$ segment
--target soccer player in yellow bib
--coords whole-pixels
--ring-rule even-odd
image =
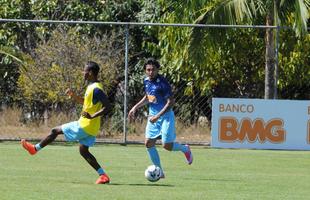
[[[98,81],[97,77],[100,69],[98,64],[92,61],[88,61],[83,70],[84,79],[89,83],[86,90],[84,97],[77,96],[70,88],[65,92],[76,101],[79,103],[83,104],[83,109],[80,117],[78,121],[75,121],[53,128],[48,136],[35,145],[32,144],[24,139],[20,140],[22,145],[31,155],[35,154],[47,145],[54,141],[58,135],[63,134],[67,141],[77,141],[80,143],[79,150],[82,157],[96,170],[99,175],[99,177],[96,182],[96,184],[105,184],[110,182],[110,179],[103,169],[98,163],[96,159],[89,151],[89,147],[93,146],[96,140],[96,136],[99,132],[100,126],[100,116],[107,114],[111,110],[110,103],[106,95],[103,91],[102,84]]]

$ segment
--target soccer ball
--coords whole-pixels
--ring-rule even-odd
[[[150,165],[145,171],[145,176],[147,180],[151,182],[155,182],[159,180],[161,176],[162,172],[161,173],[161,168],[157,166],[153,165]]]

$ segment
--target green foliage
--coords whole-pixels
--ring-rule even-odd
[[[158,1],[154,0],[145,0],[141,2],[141,10],[136,16],[139,22],[158,22],[158,18],[159,20],[161,10],[159,5]]]
[[[14,1],[4,0],[0,2],[0,18],[25,19],[68,20],[101,21],[136,21],[136,12],[140,12],[140,1],[136,0],[124,1],[86,1],[72,0],[68,1],[58,0],[53,0],[47,1],[43,0],[29,1],[31,0],[23,1],[18,0]],[[11,47],[17,50],[33,55],[34,50],[40,41],[48,41],[54,31],[59,26],[56,24],[50,24],[8,23],[0,23],[0,45],[2,46]],[[71,27],[76,27],[76,32],[85,36],[94,37],[99,38],[107,33],[112,33],[111,26],[77,25],[71,25]],[[12,72],[15,78],[14,83],[18,77],[19,70],[11,57],[4,56],[0,55],[1,63],[0,77],[4,76],[7,70],[3,69],[16,69]],[[9,85],[13,87],[13,93],[17,91],[15,85],[9,81],[4,85]],[[54,100],[58,99],[52,95]],[[119,68],[122,64],[115,67]],[[118,72],[122,72],[118,68]],[[118,44],[122,44],[120,41]]]
[[[11,105],[14,100],[14,94],[16,90],[17,85],[17,81],[19,74],[17,72],[19,68],[18,64],[22,65],[23,61],[18,58],[22,55],[20,55],[17,50],[11,47],[4,46],[0,46],[0,56],[1,60],[0,65],[0,81],[1,79],[0,86],[0,104]]]
[[[20,55],[19,49],[26,51],[30,49],[32,45],[30,44],[33,38],[31,37],[27,37],[27,32],[29,33],[32,28],[29,24],[9,23],[0,23],[0,44],[1,48],[0,53],[0,81],[1,79],[0,88],[0,104],[12,105],[14,101],[14,95],[17,91],[17,81],[19,74],[18,64],[21,64]],[[4,0],[0,2],[0,18],[26,18],[31,17],[29,13],[29,1],[12,1]]]
[[[194,94],[195,87],[203,93],[208,94],[212,91],[213,95],[224,96],[261,96],[261,93],[256,89],[261,88],[263,69],[261,66],[263,65],[262,55],[264,54],[264,47],[260,32],[253,30],[234,30],[223,32],[219,29],[199,29],[202,36],[200,39],[192,38],[192,28],[182,28],[168,27],[161,30],[160,35],[160,43],[162,58],[161,62],[165,65],[164,73],[170,76],[176,84],[182,80],[188,83],[184,93],[188,95]],[[194,21],[211,3],[207,4],[203,1],[198,1],[195,3],[187,2],[187,4],[181,6],[178,2],[168,4],[175,12],[165,14],[163,18],[167,22],[177,22],[182,21],[190,23]],[[218,35],[211,43],[210,39],[211,32],[218,33]],[[182,12],[183,16],[180,14],[182,9],[188,12]],[[193,39],[198,40],[193,43]],[[254,50],[252,46],[256,47]]]
[[[310,59],[308,54],[306,53],[310,51],[310,36],[308,35],[302,39],[298,39],[294,37],[291,33],[286,31],[282,34],[286,39],[285,43],[283,43],[280,47],[281,52],[279,60],[280,61],[279,66],[280,66],[279,81],[278,81],[281,97],[285,99],[310,99],[310,93],[309,95],[310,85]],[[295,45],[289,45],[293,43]]]
[[[230,97],[250,97],[254,98],[263,97],[264,79],[264,56],[264,42],[263,38],[260,38],[260,32],[255,30],[233,30],[225,34],[222,40],[218,40],[216,47],[210,48],[207,51],[206,55],[201,57],[201,61],[205,63],[205,67],[198,67],[201,71],[197,74],[204,74],[205,79],[200,82],[209,88],[206,89],[213,91],[213,96]],[[203,44],[209,41],[203,40]],[[199,63],[195,64],[199,66]]]
[[[193,28],[182,28],[168,27],[161,30],[159,36],[159,48],[161,48],[161,60],[165,67],[165,73],[171,76],[174,82],[179,82],[183,80],[188,83],[184,93],[188,95],[193,94],[197,88],[204,93],[211,94],[217,96],[236,97],[262,97],[264,76],[264,63],[263,59],[264,49],[264,33],[259,31],[236,29],[237,30],[210,28],[211,29]],[[264,24],[264,19],[266,15],[274,12],[277,16],[281,17],[281,25],[294,25],[294,29],[298,32],[304,30],[305,26],[304,20],[308,18],[308,13],[304,9],[309,7],[309,2],[293,1],[279,1],[278,7],[273,6],[274,1],[234,1],[230,0],[222,1],[208,1],[201,0],[197,1],[186,1],[182,3],[178,1],[160,1],[163,11],[162,22],[171,23],[194,23],[208,24],[213,23],[234,24],[239,23],[260,24]],[[282,79],[286,81],[294,79],[293,75],[290,79]],[[288,44],[294,46],[294,43]],[[306,83],[305,77],[300,77],[304,79]]]
[[[143,27],[134,26],[129,29],[130,36],[129,89],[130,95],[129,104],[133,105],[141,96],[141,81],[144,74],[142,66],[144,58],[151,56],[159,58],[163,67],[161,72],[173,81],[174,86],[179,87],[178,93],[192,99],[181,111],[187,116],[192,114],[189,110],[193,101],[205,96],[262,97],[264,74],[264,31],[244,30],[204,29],[147,26]],[[0,102],[12,102],[16,92],[24,95],[15,100],[26,100],[33,103],[38,101],[45,104],[58,103],[64,103],[66,99],[64,92],[65,88],[71,86],[81,90],[82,82],[79,78],[81,74],[76,69],[81,69],[86,59],[95,59],[104,67],[108,65],[113,67],[105,68],[105,72],[102,76],[102,80],[106,80],[105,85],[108,89],[116,90],[118,84],[123,83],[123,47],[124,35],[120,32],[112,30],[112,26],[77,25],[62,26],[62,32],[57,24],[0,23],[0,44],[3,48],[0,57]],[[265,14],[273,8],[273,1],[233,0],[197,0],[193,1],[187,0],[146,0],[86,1],[72,0],[68,1],[58,0],[15,1],[4,0],[0,2],[0,18],[67,20],[151,22],[176,23],[212,23],[212,12],[216,20],[245,23],[265,24]],[[282,98],[310,98],[306,95],[309,87],[308,57],[307,56],[309,39],[297,39],[289,33],[290,40],[282,40],[280,51],[280,73],[278,82]],[[275,16],[279,17],[279,24],[292,26],[303,34],[309,1],[299,1],[277,1]],[[103,55],[100,49],[111,48],[103,45],[109,42],[116,51],[107,52]],[[122,108],[122,94],[118,94],[114,101],[119,103],[118,107]],[[89,49],[86,44],[93,43],[97,50]],[[17,81],[20,72],[22,74],[18,82],[22,90],[17,90]],[[229,18],[224,18],[223,11],[231,13]],[[108,60],[116,54],[114,61]],[[116,39],[109,38],[113,33]],[[105,41],[104,44],[98,44],[98,41]],[[281,38],[285,38],[285,34],[281,34]]]
[[[93,3],[82,2],[77,0],[65,1],[54,0],[46,2],[47,1],[41,0],[37,0],[33,5],[33,9],[34,13],[36,13],[40,14],[40,18],[47,19],[56,19],[71,20],[96,19],[97,15],[99,14],[98,11],[102,9],[104,5],[105,4],[100,1],[93,1]],[[99,18],[102,16],[98,16]]]
[[[30,101],[40,101],[44,103],[58,103],[65,102],[67,98],[64,91],[68,88],[72,88],[78,91],[81,95],[84,91],[83,84],[83,78],[82,71],[86,62],[92,60],[98,63],[101,67],[100,75],[99,78],[103,84],[105,89],[109,90],[117,72],[116,66],[120,65],[123,50],[118,44],[117,46],[119,36],[115,33],[105,35],[100,38],[90,38],[83,35],[77,34],[76,29],[71,29],[67,32],[61,29],[58,29],[53,32],[51,37],[48,41],[41,44],[36,48],[34,57],[27,55],[24,56],[25,67],[21,69],[18,84],[23,93],[23,99]],[[118,46],[120,48],[114,48]]]

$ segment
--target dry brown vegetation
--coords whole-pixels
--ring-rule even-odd
[[[57,112],[50,113],[48,119],[44,120],[43,119],[39,122],[31,122],[23,123],[21,120],[22,113],[21,109],[15,108],[10,108],[8,109],[3,109],[0,113],[0,139],[7,139],[12,140],[24,138],[39,140],[48,134],[52,128],[60,125],[77,119],[77,117],[71,114],[65,113]],[[205,125],[197,125],[185,126],[179,121],[177,121],[176,124],[177,140],[181,142],[201,143],[204,144],[210,142],[210,128]],[[128,128],[127,141],[131,141],[144,142],[144,133],[146,124],[146,120],[141,121],[128,124]],[[98,137],[99,140],[111,140],[122,141],[124,137],[123,133],[118,131],[112,132],[113,130],[109,122],[103,125],[103,129]],[[57,139],[63,140],[63,136]]]

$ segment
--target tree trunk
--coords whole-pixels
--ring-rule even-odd
[[[266,61],[265,66],[265,99],[273,99],[275,98],[274,94],[275,80],[275,58],[274,39],[274,33],[273,29],[268,28],[270,29],[266,29],[266,53],[265,57]],[[272,12],[267,15],[266,21],[266,25],[268,26],[272,26],[274,21],[274,18]]]

